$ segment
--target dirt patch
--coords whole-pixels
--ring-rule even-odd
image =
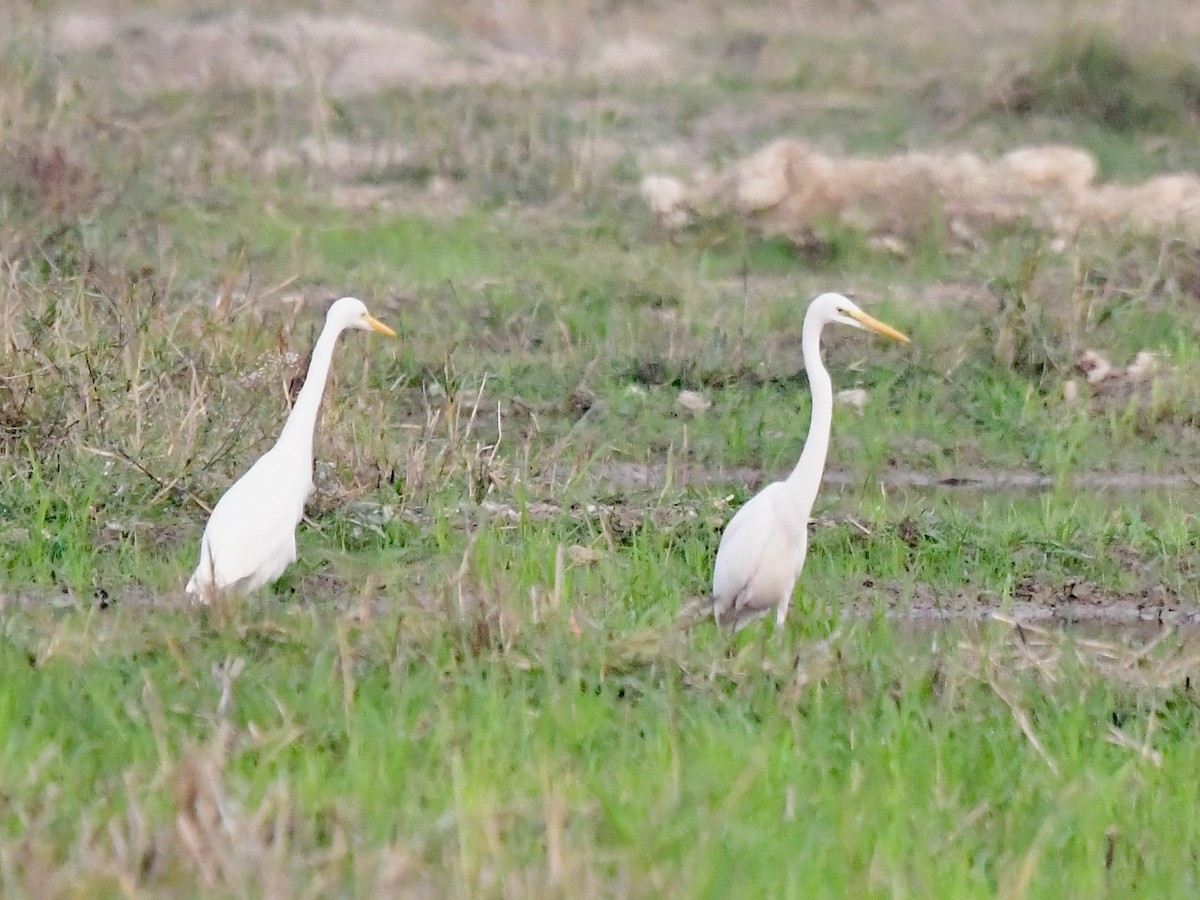
[[[1131,591],[1107,589],[1093,582],[1077,580],[1054,581],[1044,576],[1028,576],[1019,583],[1010,598],[976,588],[963,588],[952,593],[940,592],[926,584],[878,583],[872,579],[865,579],[862,586],[877,597],[883,593],[889,618],[924,623],[983,621],[998,613],[1023,621],[1051,623],[1091,623],[1112,627],[1177,625],[1200,626],[1200,609],[1172,589],[1160,583],[1148,584]],[[859,600],[851,603],[849,609],[860,615],[872,615],[875,609],[870,602]]]
[[[928,489],[951,488],[985,491],[1032,491],[1047,490],[1064,484],[1083,490],[1138,491],[1194,489],[1200,485],[1200,479],[1193,475],[1144,472],[1097,472],[1081,473],[1062,479],[1033,471],[976,469],[950,474],[940,474],[900,469],[884,470],[871,479],[889,487]],[[670,470],[671,481],[678,487],[707,487],[723,485],[744,485],[755,487],[786,473],[771,473],[749,467],[713,468],[676,463]],[[594,468],[595,476],[619,490],[660,490],[667,484],[668,470],[665,465],[619,462],[611,462]],[[823,483],[839,486],[859,486],[865,480],[861,474],[832,470],[823,475]],[[564,471],[558,478],[565,479],[568,473]]]
[[[50,615],[89,611],[112,614],[117,609],[175,611],[193,608],[195,604],[182,591],[182,582],[176,592],[159,592],[136,583],[116,584],[100,585],[89,593],[76,593],[67,587],[23,590],[9,593],[0,592],[0,614],[16,610]]]

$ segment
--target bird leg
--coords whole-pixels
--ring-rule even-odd
[[[775,627],[776,631],[782,630],[785,624],[792,600],[792,594],[789,593],[780,603],[777,608]]]
[[[215,567],[215,559],[211,547],[211,543],[206,536],[205,541],[208,549],[209,569],[209,579],[207,584],[200,584],[200,589],[197,593],[202,604],[209,605],[214,601],[217,591],[217,587]]]

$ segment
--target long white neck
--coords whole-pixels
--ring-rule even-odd
[[[327,322],[316,342],[304,383],[276,444],[277,447],[286,446],[294,450],[302,450],[304,456],[311,464],[314,431],[321,401],[328,378],[334,349],[341,329],[332,323]]]
[[[792,493],[797,513],[807,517],[815,501],[825,466],[831,431],[833,396],[832,381],[821,359],[820,339],[823,324],[812,317],[806,315],[802,333],[802,355],[810,387],[812,405],[810,425],[805,445],[797,464],[785,483]]]

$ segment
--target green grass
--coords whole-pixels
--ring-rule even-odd
[[[947,896],[1002,891],[1187,893],[1195,872],[1182,863],[1194,845],[1192,770],[1197,762],[1194,699],[1182,687],[1135,691],[1105,679],[1087,661],[1057,668],[1053,684],[1025,671],[1019,646],[999,633],[974,635],[964,647],[943,650],[937,637],[899,638],[884,622],[854,622],[824,645],[819,624],[735,649],[663,635],[634,651],[590,623],[574,638],[567,623],[596,600],[572,585],[559,608],[537,624],[518,611],[505,630],[481,614],[426,616],[389,609],[364,626],[327,608],[264,601],[238,610],[225,622],[204,614],[138,610],[10,617],[3,651],[6,795],[13,821],[38,821],[28,838],[54,862],[138,871],[138,859],[103,837],[81,848],[78,821],[121,821],[124,808],[141,809],[151,886],[188,867],[190,850],[172,838],[174,808],[204,824],[205,803],[220,803],[227,818],[199,847],[210,865],[300,883],[301,875],[281,868],[268,835],[281,819],[297,846],[343,846],[327,864],[339,882],[367,894],[384,859],[406,860],[409,881],[453,894],[485,893],[513,880],[536,892],[591,885],[594,890],[691,896],[928,891]],[[631,579],[609,570],[601,612],[611,629],[629,617],[618,595],[636,583],[641,599],[651,599],[662,573],[647,565]],[[1160,767],[1108,741],[1113,721],[1138,747],[1150,728]],[[214,667],[245,661],[222,713]],[[199,760],[214,768],[217,781],[185,786]],[[1041,752],[1021,733],[1014,709],[1033,721]],[[544,546],[548,534],[533,532],[523,545]],[[201,795],[189,805],[177,797],[191,788]],[[75,640],[86,618],[90,641]],[[217,748],[223,727],[234,736]]]
[[[1047,139],[1080,144],[1098,156],[1104,177],[1129,182],[1195,162],[1190,50],[1138,56],[1139,37],[1068,28],[1029,9],[1043,42],[988,19],[1011,82],[973,83],[978,47],[939,19],[899,26],[881,9],[796,25],[792,11],[734,5],[681,33],[656,7],[592,16],[588,32],[650,28],[680,68],[639,76],[596,76],[572,36],[574,5],[513,25],[426,8],[420,20],[477,66],[506,41],[571,60],[557,74],[334,95],[311,77],[294,88],[218,82],[200,90],[128,82],[105,52],[50,49],[43,36],[53,5],[18,9],[0,72],[0,661],[0,895],[9,896],[1093,896],[1189,896],[1197,891],[1196,587],[1200,553],[1192,476],[1200,442],[1196,248],[1186,240],[1130,235],[1054,244],[1031,228],[997,228],[969,247],[920,232],[903,257],[878,249],[852,228],[826,226],[801,246],[725,219],[666,234],[636,195],[644,173],[728,162],[781,135],[805,136],[833,154],[952,147],[991,155]],[[722,526],[761,483],[791,469],[810,416],[798,332],[807,299],[828,288],[853,292],[867,309],[913,336],[906,347],[842,328],[826,335],[825,357],[837,387],[867,390],[864,410],[839,405],[808,561],[786,629],[676,630],[678,610],[707,591]],[[245,600],[192,608],[182,594],[209,507],[280,431],[291,377],[310,347],[328,299],[356,294],[402,337],[343,336],[318,428],[316,485],[294,567],[273,587]],[[1122,367],[1149,349],[1160,366],[1152,385],[1088,387],[1076,362],[1090,348]],[[913,487],[915,480],[1011,473],[1046,477],[1043,488]],[[376,153],[343,169],[286,153],[335,139]],[[1167,486],[1101,489],[1101,477],[1161,475]],[[197,21],[167,0],[156,5],[170,21]],[[696,412],[678,402],[685,389],[711,404]],[[1185,623],[1160,641],[1158,618]]]

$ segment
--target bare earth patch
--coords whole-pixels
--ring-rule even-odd
[[[336,98],[350,98],[403,87],[442,87],[466,84],[510,83],[524,78],[560,75],[566,72],[604,77],[662,74],[670,69],[668,48],[654,37],[635,33],[599,35],[574,47],[556,48],[550,44],[507,41],[481,24],[484,38],[465,43],[443,40],[426,31],[360,15],[301,15],[264,19],[241,12],[197,21],[138,12],[119,14],[79,10],[61,15],[50,24],[51,43],[59,54],[105,56],[118,60],[118,84],[135,95],[171,90],[202,91],[224,88],[312,89]]]
[[[998,614],[1009,616],[1019,621],[1051,623],[1082,623],[1117,628],[1173,625],[1200,626],[1200,610],[1174,590],[1160,583],[1151,583],[1129,591],[1112,590],[1091,582],[1075,580],[1055,581],[1042,575],[1022,579],[1009,599],[998,593],[967,588],[951,593],[937,591],[925,584],[903,585],[892,583],[880,584],[868,579],[862,586],[883,598],[888,618],[931,624],[987,620]],[[857,600],[851,603],[851,608],[864,616],[873,613],[872,601]]]

